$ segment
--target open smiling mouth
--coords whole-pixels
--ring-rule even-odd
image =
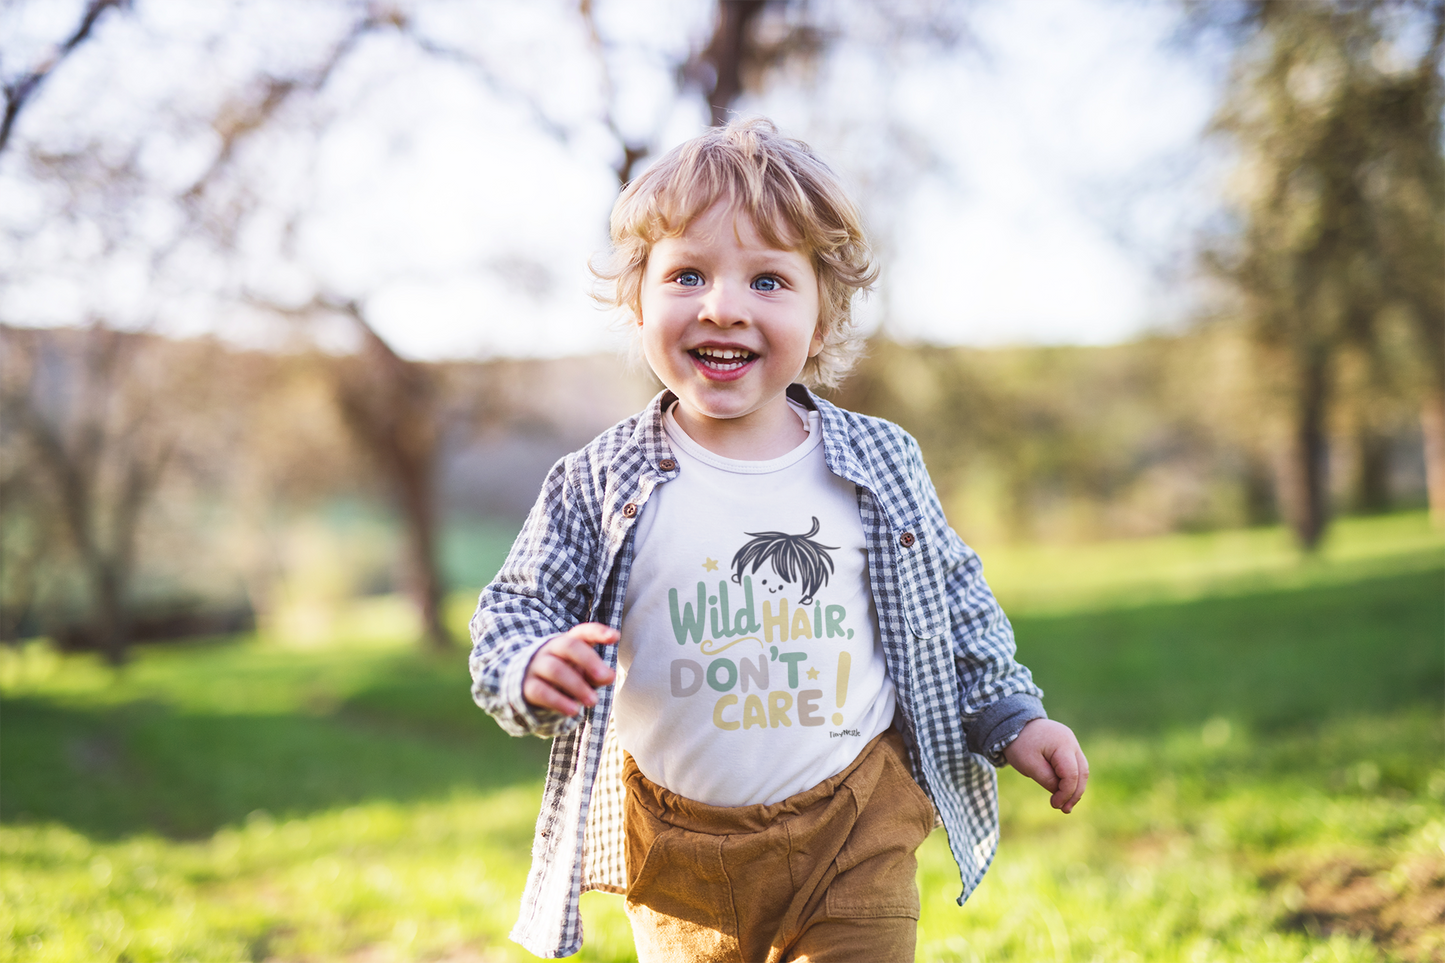
[[[706,367],[721,372],[733,371],[739,369],[757,357],[756,353],[743,349],[730,349],[707,347],[701,347],[688,352]]]

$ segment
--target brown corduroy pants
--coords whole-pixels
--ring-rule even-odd
[[[847,769],[815,787],[768,806],[716,807],[685,799],[647,780],[629,755],[624,758],[628,890],[626,906],[641,963],[829,961],[912,961],[919,910],[915,851],[934,827],[934,807],[909,773],[902,737],[891,729],[873,740]]]

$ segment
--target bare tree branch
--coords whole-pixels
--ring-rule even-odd
[[[40,86],[65,58],[89,37],[97,21],[108,9],[129,7],[131,0],[90,0],[78,25],[70,37],[56,48],[42,63],[16,80],[4,83],[5,108],[3,117],[0,121],[0,154],[8,144],[13,127],[22,109]]]
[[[221,138],[221,145],[207,170],[182,194],[183,200],[189,204],[201,197],[213,181],[230,164],[240,144],[267,124],[292,96],[298,93],[316,93],[324,87],[338,66],[355,48],[363,36],[381,29],[401,27],[405,22],[400,13],[387,9],[373,10],[356,22],[317,66],[294,77],[263,77],[260,83],[260,95],[249,102],[232,103],[214,123]]]
[[[565,125],[556,120],[531,96],[521,89],[509,83],[476,56],[419,34],[410,28],[409,24],[400,25],[403,34],[424,52],[436,58],[457,64],[469,70],[490,90],[504,99],[520,104],[526,109],[537,128],[559,144],[566,145],[570,142],[572,133]]]
[[[658,133],[656,129],[646,141],[640,141],[627,137],[618,124],[613,107],[616,99],[616,92],[609,61],[610,44],[603,37],[597,24],[593,0],[580,0],[579,11],[587,31],[589,44],[597,57],[603,83],[603,109],[602,122],[622,149],[622,155],[613,168],[620,187],[625,187],[632,177],[634,169],[639,162],[653,152]],[[660,123],[654,127],[660,128]]]

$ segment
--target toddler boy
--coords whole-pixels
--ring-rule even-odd
[[[637,328],[643,353],[665,389],[650,405],[556,465],[497,579],[484,590],[471,624],[473,696],[508,732],[555,738],[516,940],[539,956],[568,956],[581,948],[580,893],[593,888],[624,894],[641,961],[912,960],[919,907],[914,852],[939,820],[945,826],[967,898],[998,845],[994,766],[1008,762],[1050,790],[1054,806],[1068,813],[1084,793],[1088,765],[1070,729],[1045,717],[1038,688],[1015,659],[1011,628],[983,580],[979,559],[948,526],[914,440],[894,424],[836,408],[800,385],[835,386],[860,347],[850,302],[877,277],[858,213],[834,174],[803,144],[783,137],[765,120],[712,129],[669,153],[623,190],[612,216],[613,260],[600,273]]]

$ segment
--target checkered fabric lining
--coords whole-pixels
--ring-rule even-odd
[[[603,838],[608,829],[622,827],[626,789],[622,778],[623,754],[617,740],[615,728],[610,727],[604,742],[598,778],[592,790],[592,799],[584,842],[584,889],[622,894],[626,892],[625,846]]]

